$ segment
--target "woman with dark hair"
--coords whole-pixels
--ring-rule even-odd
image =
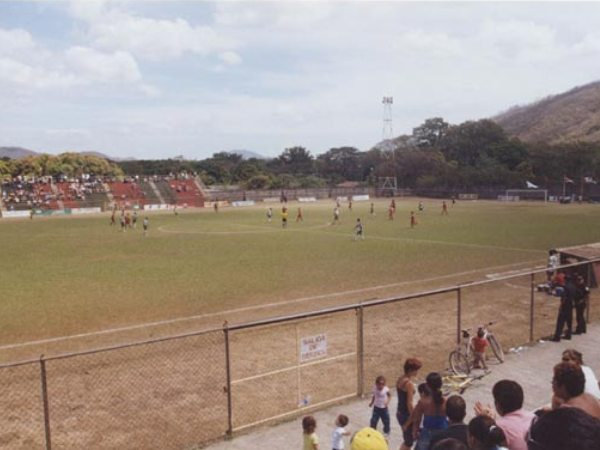
[[[505,444],[505,436],[503,430],[496,425],[494,420],[487,416],[477,416],[468,423],[468,439],[469,449],[474,450],[497,450],[506,449],[501,445]]]
[[[396,387],[397,391],[398,404],[396,416],[399,424],[402,428],[404,442],[399,450],[410,450],[413,445],[412,425],[409,420],[413,410],[413,400],[415,392],[414,380],[422,366],[421,361],[415,358],[409,358],[405,360],[404,369],[404,374],[398,378]]]
[[[441,391],[442,383],[442,376],[438,373],[432,372],[427,375],[426,380],[427,386],[431,392],[431,396],[421,398],[415,408],[411,417],[411,422],[413,426],[413,436],[417,441],[417,450],[428,450],[430,443],[432,432],[444,429],[448,427],[448,421],[446,415],[446,410],[445,399]],[[422,428],[418,429],[422,419],[423,419]]]

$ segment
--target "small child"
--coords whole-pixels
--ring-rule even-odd
[[[487,371],[488,368],[485,362],[485,353],[486,349],[489,344],[486,338],[484,337],[485,335],[483,328],[479,328],[477,332],[477,336],[473,338],[472,343],[472,348],[474,355],[474,368],[482,368]]]
[[[370,206],[370,214],[371,216],[375,216],[375,210],[374,203],[371,203]]]
[[[385,377],[380,375],[376,379],[375,385],[369,407],[373,407],[372,416],[370,422],[370,427],[376,429],[379,419],[382,419],[383,425],[384,436],[387,440],[390,432],[390,419],[388,405],[391,398],[390,390],[386,385],[386,381]]]
[[[357,222],[355,226],[355,233],[354,240],[360,239],[364,240],[364,230],[362,222],[361,222],[360,218],[357,218]]]
[[[272,221],[273,212],[271,207],[270,206],[267,210],[266,217],[267,215],[267,220],[270,224]]]
[[[316,434],[316,421],[313,416],[305,416],[302,421],[303,435],[303,450],[319,450],[319,440]]]
[[[337,418],[335,423],[336,427],[332,434],[332,450],[344,450],[344,436],[349,436],[350,432],[345,428],[349,422],[349,418],[341,413]]]
[[[147,234],[148,229],[149,221],[148,217],[146,216],[143,221],[143,228],[144,236],[148,235]]]

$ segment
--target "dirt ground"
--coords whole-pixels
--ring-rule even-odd
[[[448,353],[454,348],[457,330],[458,294],[453,292],[417,299],[337,313],[280,324],[233,331],[230,335],[232,428],[239,430],[268,419],[281,420],[370,389],[376,375],[383,374],[390,380],[396,379],[407,356],[417,355],[426,363],[423,372],[446,369]],[[55,449],[191,449],[224,436],[228,426],[227,403],[227,379],[224,332],[216,331],[195,336],[117,350],[46,361],[51,435]],[[484,322],[495,321],[493,328],[505,351],[529,341],[531,277],[523,277],[460,290],[461,327],[471,327]],[[0,449],[44,449],[43,409],[40,386],[40,363],[0,370]],[[534,291],[534,340],[552,333],[558,308],[558,298]],[[299,339],[320,334],[327,335],[327,356],[299,364]],[[590,320],[600,319],[600,308],[594,291]],[[534,285],[543,280],[542,274],[534,279]],[[244,319],[249,320],[254,316],[246,314]]]

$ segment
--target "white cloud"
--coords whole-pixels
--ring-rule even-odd
[[[22,52],[31,51],[35,46],[33,39],[30,33],[21,29],[16,29],[8,30],[0,28],[0,55],[11,56],[22,54]]]
[[[538,24],[532,21],[522,21],[510,20],[501,22],[497,21],[486,20],[483,24],[477,39],[478,43],[488,47],[492,54],[491,56],[495,56],[520,62],[553,61],[563,56],[566,51],[566,47],[557,41],[556,31],[549,26]]]
[[[216,24],[231,27],[257,27],[266,26],[285,29],[300,29],[328,20],[337,8],[330,3],[313,1],[314,2],[277,1],[279,2],[249,2],[245,3],[233,2],[220,2],[216,3],[214,18]]]
[[[582,40],[573,45],[573,50],[578,54],[595,54],[600,52],[600,32],[592,32],[585,35]]]
[[[219,55],[219,59],[225,63],[229,65],[236,65],[241,63],[242,62],[242,58],[235,52],[231,51],[227,51],[220,54]]]
[[[71,74],[66,73],[42,67],[35,67],[10,58],[0,58],[0,80],[10,86],[14,86],[25,89],[40,89],[63,88],[70,87],[78,84],[77,78]]]
[[[235,41],[220,34],[213,28],[209,26],[195,26],[183,18],[165,19],[158,19],[138,16],[105,2],[94,2],[91,7],[76,1],[71,4],[70,11],[73,17],[85,21],[88,28],[85,33],[91,46],[108,51],[126,51],[138,57],[152,61],[160,61],[177,58],[189,53],[205,56],[234,50],[239,45]]]
[[[119,82],[132,83],[141,80],[141,75],[136,62],[132,56],[126,52],[120,51],[112,53],[103,53],[93,49],[84,47],[77,46],[68,49],[65,53],[65,60],[69,67],[80,79],[82,83],[102,82]]]
[[[428,32],[418,29],[404,32],[400,34],[396,43],[400,50],[404,52],[416,52],[422,58],[427,58],[433,56],[450,57],[454,57],[461,54],[462,50],[460,41],[444,33],[436,32]]]

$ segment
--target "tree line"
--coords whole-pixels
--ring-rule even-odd
[[[219,151],[207,159],[194,161],[180,159],[123,161],[114,163],[92,156],[67,153],[57,156],[44,155],[17,160],[0,160],[0,175],[55,175],[75,176],[82,171],[104,176],[137,175],[164,175],[185,172],[198,174],[207,185],[238,185],[246,189],[269,189],[331,186],[347,180],[375,187],[379,177],[397,177],[399,187],[412,188],[437,188],[466,190],[476,187],[507,188],[524,188],[526,180],[544,187],[562,182],[563,176],[578,179],[585,177],[600,178],[600,143],[569,142],[559,145],[540,143],[526,143],[511,137],[497,124],[490,120],[468,121],[458,125],[451,125],[437,116],[426,120],[410,133],[382,143],[367,151],[361,151],[351,146],[332,148],[316,157],[303,146],[287,147],[279,156],[269,159],[245,159],[239,154]]]
[[[4,158],[0,159],[0,177],[3,178],[23,176],[30,178],[38,178],[50,176],[57,179],[63,177],[69,178],[80,177],[85,174],[92,175],[114,177],[124,176],[124,173],[118,165],[101,157],[71,152],[67,152],[59,155],[42,154],[18,159],[14,159]]]

